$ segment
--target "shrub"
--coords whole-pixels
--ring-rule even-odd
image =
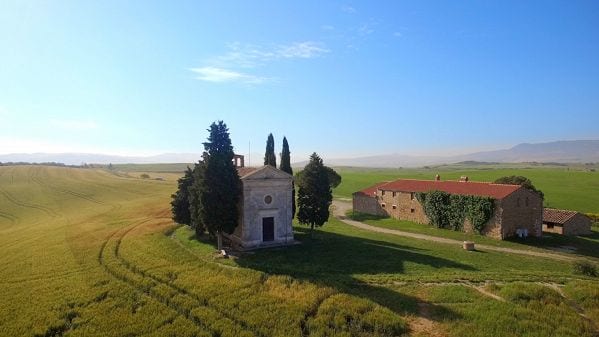
[[[145,173],[144,173],[140,175],[140,178],[144,179],[148,179],[150,178],[149,174]]]
[[[582,261],[578,261],[574,262],[573,267],[573,273],[575,274],[589,276],[593,277],[597,277],[597,266],[590,262],[585,260],[580,260]]]

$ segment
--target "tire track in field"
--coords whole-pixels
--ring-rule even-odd
[[[128,285],[140,293],[144,294],[162,304],[172,309],[178,314],[182,316],[200,328],[211,332],[214,337],[217,335],[204,323],[191,314],[191,311],[181,307],[169,301],[168,299],[151,292],[146,289],[144,289],[133,280],[117,272],[109,267],[105,260],[105,255],[106,247],[110,241],[123,229],[118,229],[108,236],[102,244],[98,256],[98,262],[110,276]]]
[[[69,194],[82,199],[93,203],[99,205],[107,205],[111,207],[111,210],[108,212],[114,212],[118,211],[123,208],[120,203],[115,204],[113,203],[107,203],[94,198],[88,195],[70,190],[53,186],[46,182],[41,180],[38,176],[31,178],[35,183],[42,187],[54,190],[62,193]],[[97,184],[95,185],[102,186]]]
[[[224,317],[230,320],[244,329],[253,333],[257,336],[263,337],[264,335],[257,331],[256,331],[244,321],[240,320],[227,312],[217,307],[208,304],[208,298],[203,298],[198,295],[191,293],[186,289],[166,281],[139,268],[134,264],[124,258],[120,255],[120,246],[123,238],[133,230],[147,222],[147,220],[124,231],[120,237],[118,237],[114,251],[116,257],[121,263],[125,267],[132,272],[137,274],[143,277],[147,277],[157,283],[168,287],[180,295],[185,296],[195,301],[200,305],[215,311]]]
[[[330,298],[332,296],[337,294],[339,294],[335,292],[321,298],[317,300],[313,307],[311,307],[309,311],[305,313],[305,314],[301,321],[300,322],[300,327],[302,335],[302,337],[308,337],[310,334],[310,330],[308,324],[309,320],[316,317],[318,313],[318,311],[323,302]]]
[[[63,188],[56,187],[49,184],[43,181],[39,178],[34,176],[32,176],[32,181],[39,185],[43,187],[49,188],[62,193],[69,194],[82,199],[98,204],[105,204],[105,203],[85,194],[71,190]]]
[[[186,308],[174,302],[169,298],[151,290],[156,286],[160,284],[168,287],[176,293],[194,301],[198,305],[193,307],[203,307],[222,314],[226,318],[231,315],[225,312],[220,312],[209,306],[206,301],[199,299],[192,295],[186,290],[163,281],[155,276],[151,277],[129,263],[118,255],[118,251],[122,237],[134,229],[150,220],[144,220],[124,230],[120,229],[114,232],[103,242],[98,256],[98,260],[108,274],[117,279],[127,284],[136,290],[152,298],[158,302],[170,308],[200,328],[210,332],[215,337],[220,336],[221,332],[214,329],[208,324],[192,313],[193,308]],[[144,287],[136,282],[132,277],[119,273],[111,268],[105,261],[106,248],[109,242],[117,240],[115,247],[113,251],[116,261],[130,273],[137,276],[151,281],[150,287]],[[254,333],[254,331],[243,328],[249,332]],[[121,233],[117,236],[120,231]]]
[[[88,195],[68,189],[53,186],[39,178],[37,172],[31,174],[31,180],[40,186],[48,188],[67,194],[83,199],[96,204],[101,204],[103,205],[107,203],[96,199]]]
[[[332,296],[338,294],[338,292],[334,292],[322,298],[317,299],[316,303],[306,312],[300,321],[301,336],[306,337],[310,335],[308,324],[309,320],[316,317],[319,309],[323,302]],[[187,247],[175,237],[174,231],[170,236],[178,245],[188,253],[192,255],[200,260],[206,264],[215,265],[221,268],[225,268],[235,270],[243,269],[242,268],[234,266],[225,265],[217,262],[211,261],[197,254],[193,251]],[[266,276],[262,278],[262,285],[268,278],[268,274],[263,274]]]
[[[0,212],[0,217],[3,218],[4,218],[11,222],[12,225],[16,225],[18,222],[19,218],[9,213],[8,213],[1,211]]]
[[[22,201],[16,198],[9,193],[5,190],[0,188],[0,194],[4,195],[10,202],[16,205],[21,207],[35,209],[41,211],[54,218],[59,216],[58,215],[54,210],[39,204],[30,203]]]

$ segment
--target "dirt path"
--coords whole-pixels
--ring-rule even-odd
[[[370,231],[395,235],[429,241],[462,246],[463,242],[458,240],[439,237],[423,234],[408,232],[400,230],[383,228],[374,226],[361,222],[349,219],[345,214],[352,209],[352,203],[350,202],[338,200],[333,200],[333,215],[346,224],[359,228]],[[476,249],[482,251],[493,251],[539,257],[548,258],[563,261],[572,261],[577,258],[559,254],[527,250],[493,246],[476,243]]]

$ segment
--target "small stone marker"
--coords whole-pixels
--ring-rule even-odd
[[[467,250],[468,251],[474,251],[475,249],[475,247],[474,242],[468,241],[464,241],[463,244],[463,249]]]

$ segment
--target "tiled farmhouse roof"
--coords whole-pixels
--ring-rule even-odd
[[[374,196],[376,193],[377,189],[381,186],[386,184],[390,182],[387,181],[383,181],[385,182],[380,182],[367,188],[354,193],[363,194],[369,196]]]
[[[452,194],[466,195],[485,196],[497,199],[503,199],[520,188],[520,185],[499,184],[484,182],[460,181],[417,180],[407,179],[400,179],[394,181],[373,186],[360,192],[380,189],[386,191],[411,192],[426,192],[436,190],[443,191]],[[373,195],[371,193],[367,195]]]
[[[577,214],[578,212],[574,211],[554,209],[548,208],[544,208],[543,215],[543,222],[547,222],[559,224],[563,224]]]
[[[241,178],[259,169],[260,168],[252,167],[237,167],[238,174],[240,178]]]

